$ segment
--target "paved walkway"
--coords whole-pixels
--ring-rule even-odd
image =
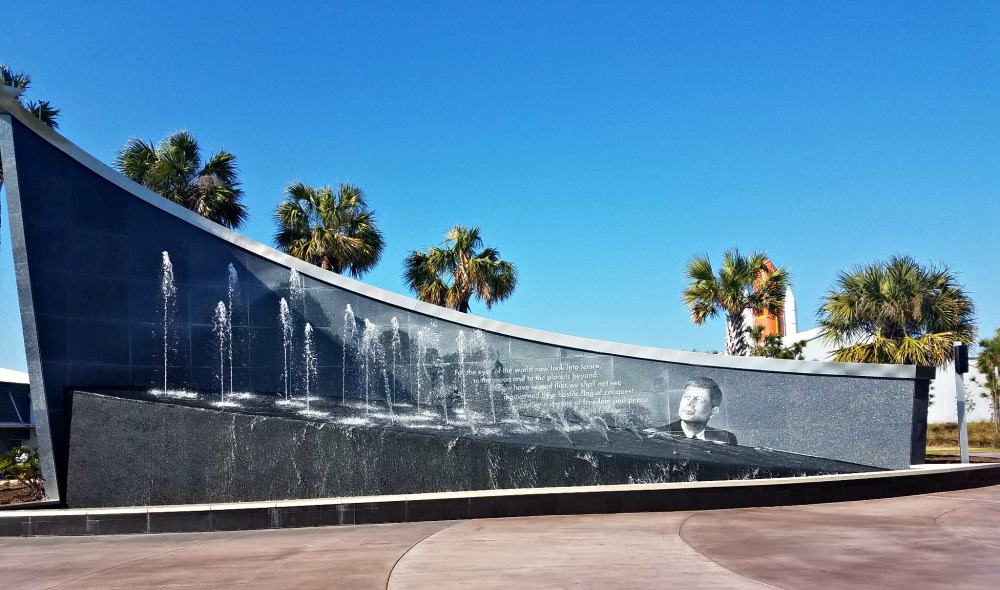
[[[0,541],[0,586],[12,588],[149,588],[182,587],[418,589],[489,588],[768,588],[1000,588],[1000,485],[987,488],[892,499],[808,506],[669,513],[561,516],[263,531],[132,536],[6,539]]]

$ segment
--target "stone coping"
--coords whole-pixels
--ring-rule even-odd
[[[846,474],[748,480],[736,480],[583,486],[442,492],[373,496],[337,497],[230,503],[90,508],[65,508],[9,509],[0,511],[0,520],[31,517],[94,516],[186,513],[338,506],[346,508],[384,504],[487,499],[494,501],[506,498],[607,494],[626,495],[647,492],[666,492],[728,490],[736,488],[744,490],[765,490],[769,488],[820,484],[831,485],[843,483],[965,473],[989,470],[996,470],[996,477],[1000,478],[1000,464],[944,464],[914,466],[909,469]]]

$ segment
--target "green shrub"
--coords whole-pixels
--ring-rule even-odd
[[[39,456],[37,451],[25,446],[18,446],[0,456],[0,479],[14,479],[27,486],[31,491],[34,500],[44,498],[43,480],[39,469]]]

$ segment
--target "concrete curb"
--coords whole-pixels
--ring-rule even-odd
[[[908,470],[858,474],[775,479],[479,491],[416,494],[391,496],[331,498],[224,504],[75,509],[8,510],[0,513],[0,537],[125,534],[248,530],[525,516],[699,510],[792,505],[864,500],[974,488],[1000,483],[1000,463],[937,467],[925,466]]]

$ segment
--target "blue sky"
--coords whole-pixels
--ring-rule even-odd
[[[349,181],[364,187],[388,240],[383,260],[365,281],[404,294],[400,265],[409,250],[437,243],[452,224],[481,225],[486,241],[519,266],[521,283],[514,297],[490,312],[476,304],[473,313],[546,330],[670,348],[709,350],[722,348],[722,323],[694,327],[680,301],[685,263],[698,252],[718,258],[725,248],[763,249],[793,273],[801,328],[811,326],[820,299],[840,270],[898,253],[953,267],[976,300],[981,331],[1000,326],[1000,275],[997,271],[1000,182],[1000,3],[585,3],[581,2],[297,3],[295,9],[275,3],[192,3],[70,2],[40,12],[29,2],[6,5],[0,60],[34,75],[33,97],[51,99],[62,111],[61,132],[107,163],[129,135],[157,140],[176,129],[189,129],[209,151],[223,147],[237,154],[251,215],[244,233],[270,244],[273,206],[292,179],[317,184]],[[0,250],[0,366],[24,368],[6,218]]]

